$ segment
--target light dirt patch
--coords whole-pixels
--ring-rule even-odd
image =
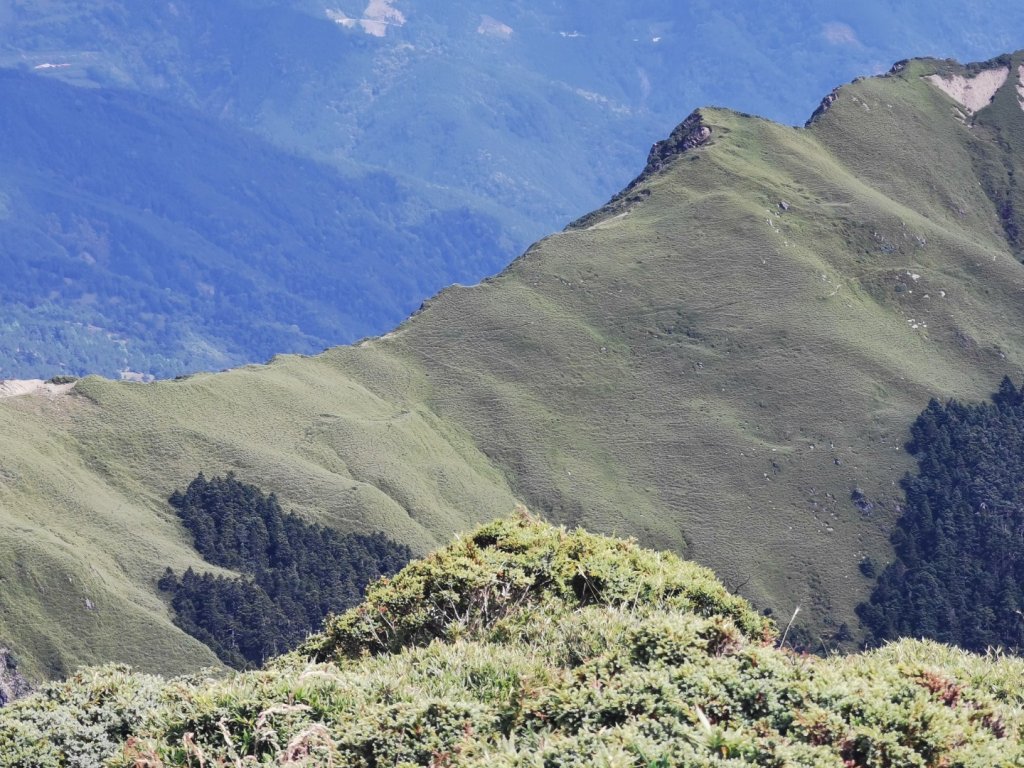
[[[31,380],[15,380],[0,380],[0,398],[4,398],[35,394],[53,397],[67,393],[74,387],[74,383],[56,384],[37,379]]]
[[[370,0],[364,13],[364,18],[359,21],[365,33],[378,37],[385,37],[388,26],[401,26],[405,24],[407,18],[398,10],[393,8],[391,0]]]
[[[1019,97],[1019,105],[1023,111],[1024,109],[1024,65],[1020,65],[1018,68],[1018,82],[1016,86]]]
[[[341,11],[326,9],[325,13],[329,19],[346,28],[354,28],[357,22],[357,20],[348,16]]]
[[[938,75],[930,75],[926,79],[973,113],[987,106],[991,101],[997,91],[1006,81],[1009,74],[1009,67],[1000,67],[980,72],[972,78],[956,75],[944,78]]]
[[[587,230],[604,229],[612,226],[615,222],[628,216],[631,211],[628,210],[615,215],[607,219],[602,220],[586,228]]]
[[[349,17],[341,11],[326,9],[325,13],[330,19],[347,28],[353,28],[358,25],[366,34],[377,37],[385,37],[388,26],[403,26],[406,22],[406,18],[402,12],[393,7],[394,0],[369,0],[362,17],[357,19]]]
[[[376,337],[371,337],[361,341],[356,345],[360,348],[370,347],[374,343],[380,341],[385,341],[394,338],[398,335],[399,331],[397,329]]]
[[[514,31],[509,25],[505,24],[490,16],[484,15],[477,29],[478,34],[506,40],[511,39]]]

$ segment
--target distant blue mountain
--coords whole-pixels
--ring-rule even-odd
[[[330,344],[374,333],[414,310],[423,297],[457,276],[495,270],[512,254],[497,247],[502,230],[496,218],[466,209],[426,210],[415,220],[410,210],[423,199],[390,175],[376,171],[355,175],[279,149],[255,135],[205,117],[190,109],[127,91],[79,88],[20,72],[0,71],[0,155],[6,159],[0,176],[0,299],[0,377],[123,370],[169,375],[266,359],[279,351],[316,352]]]
[[[451,282],[472,282],[498,269],[531,241],[593,208],[623,186],[642,166],[645,150],[697,105],[718,104],[799,125],[838,82],[881,70],[908,53],[979,59],[1024,46],[1024,8],[992,2],[886,3],[638,0],[628,3],[404,0],[217,0],[100,0],[0,1],[0,67],[5,67],[0,118],[0,302],[0,377],[131,370],[161,376],[264,359],[276,352],[307,352],[389,329],[431,293]]]

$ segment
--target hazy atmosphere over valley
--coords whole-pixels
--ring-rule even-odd
[[[994,3],[532,2],[229,0],[0,2],[0,768],[223,766],[1014,766],[1024,756],[1024,187],[1024,9]]]
[[[605,202],[638,173],[647,147],[665,136],[695,107],[717,105],[800,126],[830,89],[857,76],[883,74],[895,60],[924,55],[975,62],[1018,48],[1024,10],[993,2],[929,4],[728,2],[542,3],[351,2],[330,5],[302,0],[226,0],[219,3],[49,0],[40,3],[5,0],[0,5],[0,85],[6,109],[0,124],[0,227],[5,315],[0,331],[0,377],[45,379],[57,374],[170,376],[255,362],[286,352],[307,353],[389,331],[430,296],[450,283],[472,284],[500,270],[532,243]]]

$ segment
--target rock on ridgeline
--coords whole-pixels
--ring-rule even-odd
[[[646,167],[640,177],[642,179],[663,169],[669,160],[695,147],[705,144],[710,140],[712,131],[704,122],[702,113],[697,109],[674,129],[667,139],[654,143],[649,154]]]
[[[650,150],[645,168],[626,188],[614,196],[605,206],[570,223],[566,229],[584,229],[610,217],[624,212],[650,194],[648,189],[636,189],[651,177],[664,169],[673,158],[695,148],[708,144],[712,135],[712,129],[704,122],[704,118],[700,110],[695,110],[673,130],[669,137],[654,144]]]

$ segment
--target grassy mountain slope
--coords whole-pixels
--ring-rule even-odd
[[[578,228],[543,241],[494,283],[445,293],[393,341],[445,383],[434,394],[440,410],[467,425],[483,451],[508,469],[516,493],[557,519],[628,531],[706,562],[760,603],[807,604],[819,619],[849,620],[843,603],[863,587],[854,569],[857,551],[876,551],[896,500],[892,484],[908,465],[901,448],[909,421],[931,394],[983,397],[1003,373],[1020,371],[1019,292],[1024,274],[1006,239],[995,205],[977,186],[994,169],[988,138],[954,119],[950,99],[919,78],[939,64],[918,61],[899,75],[844,87],[832,108],[806,132],[718,110],[703,111],[712,143],[677,159],[668,171],[645,180],[629,194],[648,197],[634,206],[620,202]],[[1007,135],[1020,135],[1024,118],[1009,80],[998,101],[1014,103],[996,118]],[[876,506],[868,516],[855,510],[849,495],[859,487]],[[1021,154],[1010,152],[1003,159],[1019,167]]]
[[[1018,765],[1022,758],[1020,692],[1024,669],[1020,659],[982,658],[933,644],[903,642],[871,654],[821,659],[778,649],[771,624],[724,588],[708,571],[668,554],[643,550],[631,542],[558,529],[521,516],[488,525],[370,589],[365,603],[338,617],[298,652],[274,661],[264,670],[217,680],[197,678],[170,682],[115,667],[88,670],[0,711],[0,753],[11,768],[221,764],[376,766],[602,766],[606,767],[786,765],[818,768],[950,765],[977,767]]]
[[[703,110],[658,148],[645,175],[606,208],[538,244],[501,275],[478,286],[446,290],[393,334],[311,358],[284,357],[269,365],[142,386],[86,378],[66,396],[14,398],[0,403],[2,535],[25,562],[6,565],[0,603],[0,635],[41,673],[112,657],[167,671],[210,659],[172,628],[153,586],[163,567],[201,566],[163,500],[197,473],[230,471],[279,495],[284,505],[346,530],[382,530],[422,552],[476,522],[506,512],[518,497],[552,520],[628,535],[708,564],[744,595],[787,616],[797,603],[809,637],[827,639],[844,623],[855,629],[854,607],[871,587],[856,566],[865,553],[884,563],[898,498],[897,479],[912,465],[901,448],[908,426],[930,397],[982,398],[1007,372],[1019,378],[1024,351],[1019,294],[1024,278],[1010,234],[1020,224],[1012,171],[1020,173],[1024,112],[1016,104],[1018,53],[994,104],[965,122],[955,103],[922,76],[963,69],[951,62],[915,61],[887,77],[851,83],[806,130],[721,110]],[[68,587],[41,579],[43,571],[71,577]],[[113,630],[120,634],[116,651],[103,643]],[[78,608],[87,596],[100,610]]]

